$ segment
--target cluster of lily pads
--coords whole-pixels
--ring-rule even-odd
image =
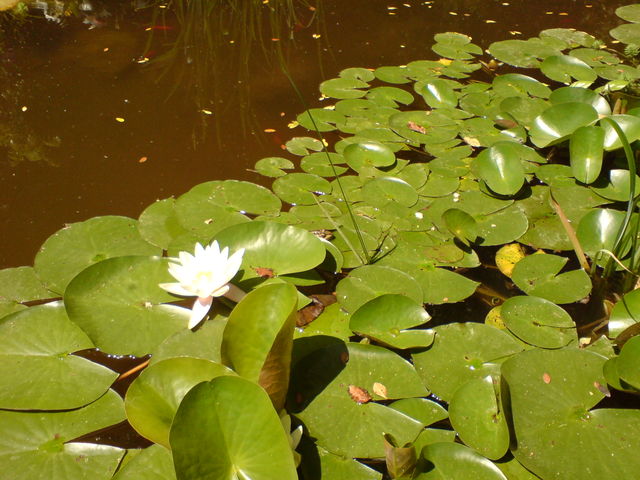
[[[300,113],[296,123],[320,136],[293,137],[285,146],[294,159],[273,156],[256,162],[255,171],[274,179],[271,189],[239,180],[206,181],[180,196],[152,203],[137,220],[110,215],[68,225],[45,241],[31,266],[0,270],[0,459],[7,479],[294,479],[469,478],[514,480],[576,478],[634,478],[640,470],[640,403],[640,290],[634,289],[638,271],[635,144],[640,138],[640,112],[634,94],[640,71],[633,62],[584,32],[552,28],[531,39],[502,41],[490,45],[491,64],[476,59],[483,51],[462,33],[436,34],[433,50],[441,59],[370,69],[350,68],[320,85],[326,107]],[[617,10],[628,23],[610,32],[623,43],[640,45],[640,5]],[[138,367],[120,375],[111,368],[124,358]],[[496,62],[533,70],[518,74]],[[142,371],[127,388],[133,370]]]

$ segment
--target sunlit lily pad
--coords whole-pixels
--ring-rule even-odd
[[[488,50],[490,54],[499,60],[517,67],[532,68],[538,67],[540,63],[539,60],[552,55],[556,55],[560,53],[560,49],[553,46],[541,39],[537,38],[531,38],[527,40],[508,40],[495,42],[490,45]]]
[[[344,150],[343,154],[346,161],[353,170],[358,171],[364,166],[384,167],[389,166],[394,164],[396,160],[394,153],[389,148],[380,142],[372,141],[349,144]]]
[[[293,396],[303,404],[293,408],[303,410],[296,414],[304,423],[312,437],[316,438],[319,445],[328,450],[348,457],[371,458],[384,456],[383,433],[390,433],[401,445],[413,440],[423,428],[421,423],[397,411],[371,400],[393,399],[425,396],[428,392],[421,383],[411,364],[389,350],[381,347],[351,343],[318,349],[310,353],[296,365],[292,379]],[[335,417],[343,420],[339,424],[334,422]]]
[[[578,87],[561,87],[552,92],[549,98],[552,104],[555,104],[571,102],[576,102],[588,104],[594,107],[600,115],[611,115],[611,108],[608,101],[603,97],[594,91],[586,88]]]
[[[450,441],[428,445],[422,449],[421,456],[425,465],[432,466],[422,473],[419,469],[418,474],[412,477],[416,480],[459,479],[492,480],[507,480],[507,478],[494,463],[465,446]]]
[[[456,108],[458,101],[458,94],[454,91],[449,82],[443,80],[437,79],[426,83],[420,92],[427,103],[432,108],[438,108],[445,107]]]
[[[221,364],[202,359],[192,358],[172,358],[157,363],[145,369],[128,388],[125,399],[125,407],[128,421],[141,435],[154,442],[169,448],[169,431],[174,417],[180,403],[189,390],[200,382],[208,381],[220,375],[233,375],[232,371]]]
[[[408,207],[414,206],[418,199],[418,194],[414,188],[408,183],[400,178],[392,177],[380,177],[367,182],[363,185],[362,192],[363,200],[371,205],[383,208],[387,204],[391,202]]]
[[[336,288],[337,301],[349,312],[354,312],[370,300],[384,294],[400,294],[405,295],[418,303],[422,303],[422,290],[419,284],[408,274],[394,268],[374,265],[368,265],[353,270],[350,275],[339,282]]]
[[[56,410],[77,408],[92,402],[105,393],[118,375],[108,368],[70,353],[94,347],[93,343],[77,326],[68,319],[63,305],[59,302],[29,308],[5,317],[0,322],[0,376],[3,380],[0,389],[0,407],[7,409],[32,410]]]
[[[640,391],[640,336],[635,336],[626,342],[620,352],[617,362],[617,367],[618,373],[622,379]]]
[[[425,267],[418,270],[410,270],[411,275],[416,279],[422,288],[423,292],[423,303],[436,304],[453,303],[461,301],[470,296],[474,293],[478,283],[450,270],[435,267],[427,268]]]
[[[615,304],[610,315],[608,325],[608,333],[611,338],[615,338],[625,330],[635,324],[640,322],[640,289],[635,289],[625,294],[620,301]]]
[[[443,57],[454,59],[462,59],[460,60],[471,59],[475,55],[482,55],[482,49],[471,42],[471,37],[466,35],[454,32],[448,32],[446,33],[435,34],[434,39],[437,43],[432,46],[432,50],[437,54]]]
[[[442,214],[442,218],[447,228],[459,241],[468,246],[476,241],[478,234],[477,225],[475,219],[469,214],[463,210],[456,208],[452,208],[447,210]]]
[[[495,92],[502,97],[522,96],[526,96],[530,95],[535,97],[548,98],[551,93],[551,89],[538,80],[528,76],[520,74],[508,73],[509,74],[499,75],[494,78],[492,84]]]
[[[313,108],[302,113],[297,116],[297,122],[302,126],[308,130],[313,131],[317,130],[321,132],[331,131],[336,129],[336,124],[342,123],[346,120],[344,115],[336,111],[319,108]]]
[[[509,334],[488,325],[473,323],[454,323],[446,325],[438,326],[433,329],[436,334],[434,344],[423,352],[413,354],[413,359],[416,369],[429,389],[442,400],[450,401],[456,389],[470,380],[477,378],[483,378],[488,375],[500,373],[500,366],[497,362],[522,350],[521,344]]]
[[[403,295],[393,294],[387,294],[373,299],[360,307],[352,314],[349,325],[351,330],[360,335],[366,336],[385,345],[401,349],[430,346],[433,340],[433,331],[413,328],[428,322],[430,317],[421,304]]]
[[[625,169],[611,169],[593,183],[589,187],[597,194],[609,200],[618,201],[628,201],[631,193],[630,189],[631,177],[629,171]],[[635,196],[640,195],[640,178],[636,174],[635,181]]]
[[[170,441],[177,478],[194,480],[203,478],[232,479],[240,470],[246,477],[258,480],[278,479],[285,480],[297,480],[295,465],[287,433],[283,429],[278,416],[267,394],[257,384],[239,377],[223,376],[200,384],[189,391],[180,405],[171,428]]]
[[[267,157],[256,162],[255,167],[256,171],[262,175],[275,178],[283,176],[288,173],[283,170],[289,170],[294,168],[294,163],[285,158],[279,157]]]
[[[511,142],[498,142],[481,152],[474,161],[474,169],[478,176],[483,179],[493,191],[501,195],[512,195],[518,192],[522,186],[525,180],[524,170],[521,159],[523,150],[528,150],[528,148],[519,144]]]
[[[623,132],[628,142],[631,143],[639,139],[640,139],[640,117],[632,115],[612,115],[607,118],[617,124]],[[608,121],[602,120],[599,122],[605,132],[604,143],[604,147],[606,151],[614,150],[622,147],[622,143],[617,133]]]
[[[124,463],[113,478],[113,480],[176,480],[172,457],[170,450],[158,444],[154,444],[138,452],[133,458]],[[131,455],[132,450],[128,450],[127,456]]]
[[[378,87],[369,90],[366,98],[381,106],[396,107],[400,104],[407,105],[411,104],[414,100],[413,95],[405,90],[399,88],[386,86]]]
[[[272,187],[274,191],[280,198],[286,202],[297,205],[310,205],[315,204],[315,199],[316,195],[323,195],[331,192],[331,185],[327,180],[319,176],[307,173],[291,173],[275,180]]]
[[[541,71],[550,79],[567,84],[571,83],[572,79],[590,83],[596,80],[597,74],[591,67],[581,60],[577,58],[567,55],[553,55],[546,58],[540,66]]]
[[[125,453],[123,449],[106,445],[71,442],[76,438],[120,422],[125,419],[122,399],[113,391],[108,391],[105,395],[95,402],[81,409],[53,413],[37,412],[20,412],[0,411],[0,462],[2,466],[2,475],[11,480],[40,480],[44,478],[55,480],[107,480],[111,478]]]
[[[516,458],[527,468],[542,478],[580,478],[586,470],[595,478],[633,478],[640,465],[640,460],[635,453],[640,447],[640,438],[628,433],[640,430],[640,412],[636,410],[614,409],[589,410],[605,396],[598,386],[607,385],[603,375],[604,357],[577,349],[569,349],[549,351],[536,349],[516,356],[503,364],[502,373],[510,392],[512,416],[518,446],[513,451]],[[603,459],[603,444],[609,454]]]
[[[317,237],[305,230],[295,227],[272,222],[264,222],[255,221],[248,223],[229,227],[215,236],[220,245],[230,246],[234,251],[240,248],[245,248],[241,270],[241,280],[263,276],[258,269],[270,269],[274,275],[280,275],[305,271],[315,267],[324,260],[326,253],[325,247]]]
[[[572,303],[584,298],[590,293],[592,285],[588,274],[583,270],[573,270],[563,273],[559,273],[567,262],[568,258],[547,254],[545,255],[529,255],[518,262],[513,269],[512,279],[519,288],[529,295],[541,297],[557,304]]]
[[[448,411],[439,404],[431,400],[424,398],[408,398],[395,401],[388,406],[403,413],[420,422],[426,427],[440,421],[448,418]]]
[[[310,137],[295,137],[287,141],[285,145],[287,150],[294,155],[303,156],[309,154],[309,150],[314,151],[319,151],[323,149],[323,145],[321,141],[316,138]]]
[[[72,224],[65,227],[57,232],[47,239],[36,256],[34,264],[36,272],[43,282],[46,288],[60,294],[64,293],[66,287],[73,277],[85,268],[104,259],[126,255],[153,255],[162,253],[160,248],[151,245],[142,239],[137,229],[137,221],[126,217],[110,216],[103,216]]]
[[[570,137],[570,161],[573,174],[578,181],[587,184],[593,183],[597,179],[601,172],[604,149],[604,142],[605,132],[601,127],[595,126],[585,126],[577,129]]]
[[[26,302],[36,300],[52,298],[57,295],[45,288],[32,267],[22,266],[24,267],[8,268],[0,270],[0,301],[5,301]]]
[[[151,352],[168,336],[187,326],[190,313],[189,309],[163,304],[177,299],[162,289],[157,284],[175,281],[168,271],[168,260],[156,257],[130,256],[105,260],[84,270],[70,284],[65,294],[65,306],[70,319],[79,326],[92,340],[98,348],[109,353],[141,356]]]
[[[174,239],[188,232],[188,231],[181,223],[175,209],[175,198],[166,198],[168,199],[159,200],[151,204],[140,214],[138,222],[138,229],[142,237],[151,244],[166,250]]]
[[[216,304],[213,305],[209,320],[200,325],[196,331],[185,329],[181,330],[170,336],[157,347],[152,353],[150,361],[150,366],[165,359],[186,357],[209,360],[214,362],[221,363],[220,351],[221,347],[223,331],[226,325],[226,317],[222,315],[216,314]]]
[[[300,165],[301,169],[305,172],[323,177],[334,177],[342,174],[346,172],[347,168],[340,165],[345,163],[343,156],[339,154],[335,153],[316,152],[302,158]]]
[[[576,326],[567,312],[552,302],[539,297],[527,296],[516,296],[508,299],[501,307],[501,317],[508,329],[525,342],[543,348],[560,348],[577,339]],[[523,261],[516,263],[516,269],[519,264]]]
[[[355,78],[334,78],[320,83],[320,91],[324,96],[340,99],[358,98],[362,97],[366,94],[366,90],[362,90],[369,86],[367,83]]]
[[[485,457],[496,460],[504,456],[509,447],[509,429],[499,396],[496,395],[499,388],[498,377],[488,376],[471,380],[456,390],[449,406],[449,416],[452,425],[464,443]]]
[[[566,139],[576,130],[580,127],[588,125],[598,120],[598,112],[590,105],[578,102],[567,102],[551,106],[538,117],[534,121],[530,131],[531,140],[537,147],[545,147],[557,143]]]

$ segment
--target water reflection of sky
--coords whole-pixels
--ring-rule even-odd
[[[205,47],[192,46],[170,50],[185,29],[170,11],[158,18],[151,45],[147,45],[152,10],[130,11],[126,2],[118,2],[118,8],[108,15],[65,17],[62,22],[33,21],[20,28],[5,28],[0,77],[2,87],[0,123],[0,232],[3,240],[0,252],[0,268],[31,263],[38,246],[52,233],[64,225],[96,215],[116,214],[137,217],[145,206],[157,199],[181,194],[195,184],[212,179],[236,178],[259,182],[265,180],[247,170],[260,158],[283,155],[280,146],[293,134],[286,125],[302,110],[277,62],[268,20],[264,19],[262,40],[243,44],[239,31],[221,32],[228,41],[217,52],[215,77],[207,87],[206,74],[198,70],[208,54]],[[567,0],[505,1],[425,1],[320,0],[307,2],[319,6],[315,12],[301,5],[291,30],[283,23],[278,47],[282,47],[292,76],[309,103],[316,102],[318,84],[345,67],[395,65],[422,58],[436,58],[429,50],[434,33],[451,30],[466,33],[485,49],[494,40],[533,36],[542,28],[573,27],[605,37],[609,28],[618,23],[613,11],[626,1],[591,2]],[[145,55],[152,59],[166,55],[161,62],[144,62]],[[292,31],[295,42],[285,41]]]

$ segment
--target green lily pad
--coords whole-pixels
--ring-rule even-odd
[[[344,149],[343,154],[346,161],[351,168],[356,171],[360,171],[365,166],[382,167],[386,167],[394,164],[396,160],[395,155],[389,147],[379,142],[372,141],[353,143],[349,145]]]
[[[603,97],[594,91],[586,88],[578,87],[562,87],[553,91],[549,97],[552,104],[557,104],[571,102],[576,102],[588,104],[594,107],[600,115],[611,115],[611,108],[608,101]]]
[[[617,370],[619,375],[623,380],[637,389],[640,390],[640,336],[635,336],[626,342],[620,352],[617,362]]]
[[[353,270],[347,277],[339,282],[336,288],[336,295],[339,303],[349,312],[354,312],[368,301],[385,294],[399,294],[404,295],[418,303],[422,303],[422,290],[419,284],[408,274],[391,267],[372,265],[366,265]]]
[[[365,90],[361,90],[367,88],[369,84],[361,80],[354,78],[332,78],[321,83],[319,88],[321,93],[325,96],[340,99],[361,98],[368,92]]]
[[[529,148],[513,142],[497,142],[490,147],[484,150],[478,155],[474,161],[474,168],[477,175],[495,192],[501,195],[512,195],[518,192],[522,186],[525,180],[524,168],[521,161],[522,151]]]
[[[433,341],[433,331],[412,328],[423,324],[429,321],[430,317],[421,304],[403,295],[393,294],[388,294],[380,296],[369,301],[360,307],[352,314],[349,325],[350,329],[357,334],[368,337],[381,343],[396,348],[402,349],[429,346]]]
[[[447,419],[449,415],[447,410],[437,403],[431,400],[424,398],[407,398],[392,402],[389,407],[399,411],[422,423],[424,427],[428,426],[441,421]]]
[[[324,308],[322,314],[301,330],[297,328],[293,338],[301,338],[311,336],[331,336],[347,341],[353,334],[349,326],[350,315],[342,310],[339,304],[335,303]]]
[[[596,80],[598,76],[594,70],[587,64],[581,60],[575,57],[567,55],[553,55],[544,59],[540,66],[541,71],[550,79],[567,84],[572,83],[572,78],[578,81],[590,83]]]
[[[414,99],[413,95],[405,90],[399,88],[386,86],[372,88],[367,94],[367,99],[368,99],[381,106],[385,106],[395,108],[401,104],[406,105],[413,103]]]
[[[396,203],[403,206],[410,207],[416,204],[418,200],[418,194],[414,188],[408,183],[400,178],[392,177],[379,177],[365,183],[362,188],[362,196],[363,200],[371,205],[382,208],[389,203]]]
[[[436,335],[433,345],[423,352],[414,353],[412,357],[417,371],[429,389],[442,400],[450,402],[456,389],[472,379],[485,377],[492,374],[498,374],[501,366],[496,362],[522,351],[522,345],[510,335],[496,328],[487,325],[474,323],[453,323],[432,328]]]
[[[68,316],[75,323],[89,336],[98,348],[108,353],[142,356],[151,352],[166,338],[181,329],[186,328],[190,314],[188,309],[163,304],[177,299],[157,285],[175,280],[168,272],[168,260],[157,257],[129,256],[105,260],[86,269],[76,276],[67,289],[64,300]]]
[[[475,242],[478,236],[477,224],[473,217],[463,210],[456,208],[452,208],[447,210],[442,214],[442,218],[448,230],[460,241],[467,246]]]
[[[578,102],[567,102],[551,106],[535,119],[529,132],[533,143],[539,147],[545,147],[565,140],[575,131],[580,127],[588,125],[598,120],[598,112],[590,105]]]
[[[587,184],[593,183],[597,179],[601,172],[603,157],[605,132],[601,127],[595,126],[585,126],[577,129],[570,137],[570,161],[573,174],[578,181]]]
[[[560,49],[538,38],[531,38],[527,40],[509,40],[494,42],[489,46],[488,51],[492,56],[501,61],[517,67],[530,68],[537,68],[540,64],[539,60],[552,55],[557,55],[561,53]]]
[[[302,113],[297,116],[297,122],[303,127],[310,131],[316,131],[324,132],[336,130],[336,124],[340,124],[345,122],[345,116],[337,111],[319,108],[312,108]]]
[[[111,216],[93,217],[89,220],[68,225],[54,234],[45,241],[35,258],[34,265],[36,272],[46,288],[58,294],[63,294],[68,283],[83,269],[104,259],[127,255],[153,255],[162,253],[160,249],[151,245],[142,239],[137,229],[137,221],[126,217]]]
[[[455,272],[442,268],[433,267],[429,268],[424,267],[417,270],[410,270],[409,272],[418,282],[422,288],[423,292],[423,302],[429,304],[435,305],[439,304],[460,302],[474,293],[479,283],[469,279]]]
[[[541,297],[554,303],[561,304],[576,302],[585,297],[590,293],[592,286],[589,276],[584,270],[574,270],[563,273],[559,273],[569,260],[565,257],[548,254],[544,255],[530,255],[517,262],[513,270],[512,279],[519,288],[529,295]]]
[[[307,461],[302,462],[300,469],[303,475],[302,478],[325,478],[335,480],[350,480],[354,479],[363,480],[382,480],[382,474],[353,459],[331,453],[323,448],[313,445],[313,448],[305,442],[303,437],[301,444],[301,453],[304,458],[318,458],[318,464]],[[309,448],[308,452],[305,447]]]
[[[138,452],[133,458],[124,463],[113,478],[113,480],[176,480],[175,472],[171,452],[157,443]],[[132,451],[128,450],[127,456],[131,455]]]
[[[118,375],[112,370],[70,353],[94,347],[93,343],[77,326],[68,319],[61,301],[30,308],[5,317],[0,322],[0,375],[3,380],[0,389],[0,407],[7,409],[32,410],[56,410],[77,408],[93,402],[107,391]]]
[[[222,340],[222,334],[225,327],[227,318],[221,314],[216,314],[217,304],[214,304],[210,313],[210,318],[206,322],[202,323],[196,331],[185,329],[179,331],[170,336],[159,345],[151,354],[150,366],[160,361],[172,358],[181,358],[185,357],[209,360],[213,362],[221,363],[221,359],[220,352]]]
[[[610,35],[617,40],[625,44],[638,45],[640,44],[640,26],[636,22],[631,24],[623,24],[609,31]]]
[[[240,274],[241,281],[262,276],[256,269],[270,269],[274,275],[281,275],[307,271],[319,265],[325,258],[326,250],[321,241],[314,235],[300,228],[272,222],[253,221],[249,223],[232,226],[219,233],[215,237],[219,244],[232,247],[234,251],[241,248],[245,248]]]
[[[336,177],[346,172],[347,168],[340,165],[346,163],[342,155],[335,153],[316,152],[303,157],[300,164],[302,170],[307,173],[317,175],[321,177]]]
[[[600,196],[612,201],[628,201],[631,193],[630,189],[631,187],[630,183],[631,177],[629,171],[625,169],[610,169],[594,183],[590,185],[591,189]],[[640,178],[636,174],[635,181],[635,198],[640,194]]]
[[[449,32],[445,33],[435,34],[434,39],[437,43],[432,46],[432,50],[437,54],[443,57],[463,60],[472,59],[474,55],[482,55],[482,49],[471,42],[471,37],[466,35],[454,32]]]
[[[222,376],[198,385],[189,391],[180,405],[171,428],[170,441],[177,478],[188,480],[210,478],[232,480],[241,472],[247,478],[258,480],[296,480],[297,476],[289,439],[267,394],[256,384],[240,377]]]
[[[492,84],[495,92],[502,97],[526,96],[530,95],[534,97],[544,98],[548,98],[552,92],[550,88],[538,80],[526,75],[509,73],[503,75],[499,75],[494,78]]]
[[[497,397],[498,381],[496,377],[488,376],[471,380],[456,390],[449,406],[449,416],[452,425],[464,443],[482,455],[490,459],[495,460],[502,458],[509,448],[509,430],[499,397]]]
[[[295,137],[285,143],[286,150],[295,155],[302,156],[309,154],[309,150],[314,151],[321,151],[324,147],[321,141],[315,138],[309,137]]]
[[[283,176],[288,173],[283,170],[289,170],[294,168],[295,164],[286,158],[278,157],[268,157],[257,161],[254,167],[257,172],[264,176],[275,178]],[[289,146],[289,141],[286,145]]]
[[[620,301],[615,304],[610,315],[608,325],[608,332],[610,337],[614,338],[633,325],[640,322],[640,289],[635,289],[625,294]]]
[[[426,83],[423,88],[419,91],[428,105],[432,108],[455,108],[458,103],[458,95],[448,81],[437,79]]]
[[[302,410],[294,414],[303,421],[310,435],[317,439],[317,444],[334,453],[348,457],[371,458],[384,456],[383,433],[389,433],[402,445],[414,439],[423,428],[421,423],[395,410],[367,399],[394,399],[424,396],[428,394],[410,363],[389,350],[378,346],[349,343],[317,349],[297,363],[292,378],[292,396],[303,403],[295,407],[295,411]],[[335,422],[336,417],[340,419],[340,423]]]
[[[579,478],[587,471],[595,478],[633,478],[640,465],[636,452],[640,445],[640,439],[628,433],[640,429],[640,414],[639,410],[605,409],[589,410],[605,396],[598,386],[606,384],[603,374],[604,357],[578,349],[546,350],[535,349],[516,356],[505,362],[502,368],[502,375],[509,389],[514,430],[518,440],[516,448],[512,450],[516,459],[540,478]],[[602,457],[603,445],[606,445],[606,458]]]
[[[53,413],[0,411],[0,462],[2,466],[2,475],[11,480],[40,480],[44,478],[54,480],[110,480],[126,451],[112,446],[72,442],[76,438],[120,422],[125,419],[122,399],[113,391],[109,391],[94,403],[80,409]]]
[[[640,23],[640,6],[636,4],[632,5],[628,5],[620,7],[615,10],[615,14],[619,17],[626,21],[636,23]]]
[[[19,311],[29,308],[19,303],[12,301],[0,301],[0,320],[6,316]]]
[[[189,390],[196,385],[222,375],[234,375],[233,371],[220,364],[208,360],[193,358],[171,358],[156,363],[146,368],[133,382],[128,389],[125,398],[125,407],[127,419],[133,428],[145,438],[169,448],[169,433],[173,419],[180,403]]]
[[[44,287],[41,281],[32,267],[22,266],[23,267],[9,268],[0,270],[0,301],[5,301],[26,302],[51,298],[56,295]]]
[[[274,192],[284,201],[296,205],[313,205],[316,201],[316,195],[323,195],[331,193],[331,185],[327,180],[319,176],[307,173],[290,173],[275,180],[272,187]]]
[[[174,239],[188,232],[179,219],[175,209],[175,198],[166,198],[168,199],[159,200],[148,206],[140,215],[138,221],[138,230],[143,238],[149,243],[165,250],[167,250]]]
[[[612,115],[606,118],[615,122],[621,129],[626,137],[627,141],[630,143],[640,139],[640,117],[632,115]],[[604,147],[606,151],[616,150],[617,149],[622,148],[622,143],[616,131],[611,126],[609,122],[602,120],[599,122],[605,132],[604,143]]]
[[[394,84],[400,84],[409,83],[410,79],[408,78],[409,72],[406,66],[383,66],[379,67],[374,71],[375,77],[384,82]]]
[[[521,237],[528,230],[529,222],[526,215],[519,208],[517,204],[514,204],[497,212],[485,215],[477,215],[474,217],[476,221],[478,233],[478,239],[477,243],[484,246],[501,245],[507,244]]]
[[[606,256],[599,257],[599,252],[603,250],[612,252],[619,230],[623,223],[625,214],[620,210],[602,209],[595,209],[585,215],[581,220],[576,231],[577,238],[584,250],[591,258],[599,260],[599,263],[606,262],[610,257]],[[629,251],[630,246],[628,242],[624,242],[620,251],[620,255],[623,256]]]
[[[455,443],[445,442],[428,445],[422,449],[421,458],[426,465],[431,465],[425,472],[418,470],[418,474],[412,477],[416,480],[463,479],[488,480],[507,480],[507,478],[494,463],[465,446]]]
[[[577,340],[576,327],[573,321],[567,312],[552,302],[539,297],[525,296],[516,296],[510,298],[502,304],[500,313],[505,325],[512,333],[525,342],[543,348],[561,348],[573,341]]]

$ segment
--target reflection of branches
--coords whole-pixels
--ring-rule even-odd
[[[170,29],[163,23],[167,21],[167,12],[174,15],[180,28],[168,51],[155,58],[153,62],[163,68],[162,77],[169,78],[173,83],[173,93],[180,89],[186,92],[199,110],[213,110],[219,115],[232,108],[240,114],[240,122],[245,123],[250,117],[250,65],[255,59],[255,51],[259,49],[265,62],[271,63],[279,59],[278,50],[292,41],[296,30],[308,27],[317,19],[317,8],[321,0],[247,0],[239,2],[232,0],[172,0],[169,5],[158,5],[154,11],[154,30]],[[157,37],[149,40],[148,49],[156,42]],[[222,91],[225,96],[222,104]]]

